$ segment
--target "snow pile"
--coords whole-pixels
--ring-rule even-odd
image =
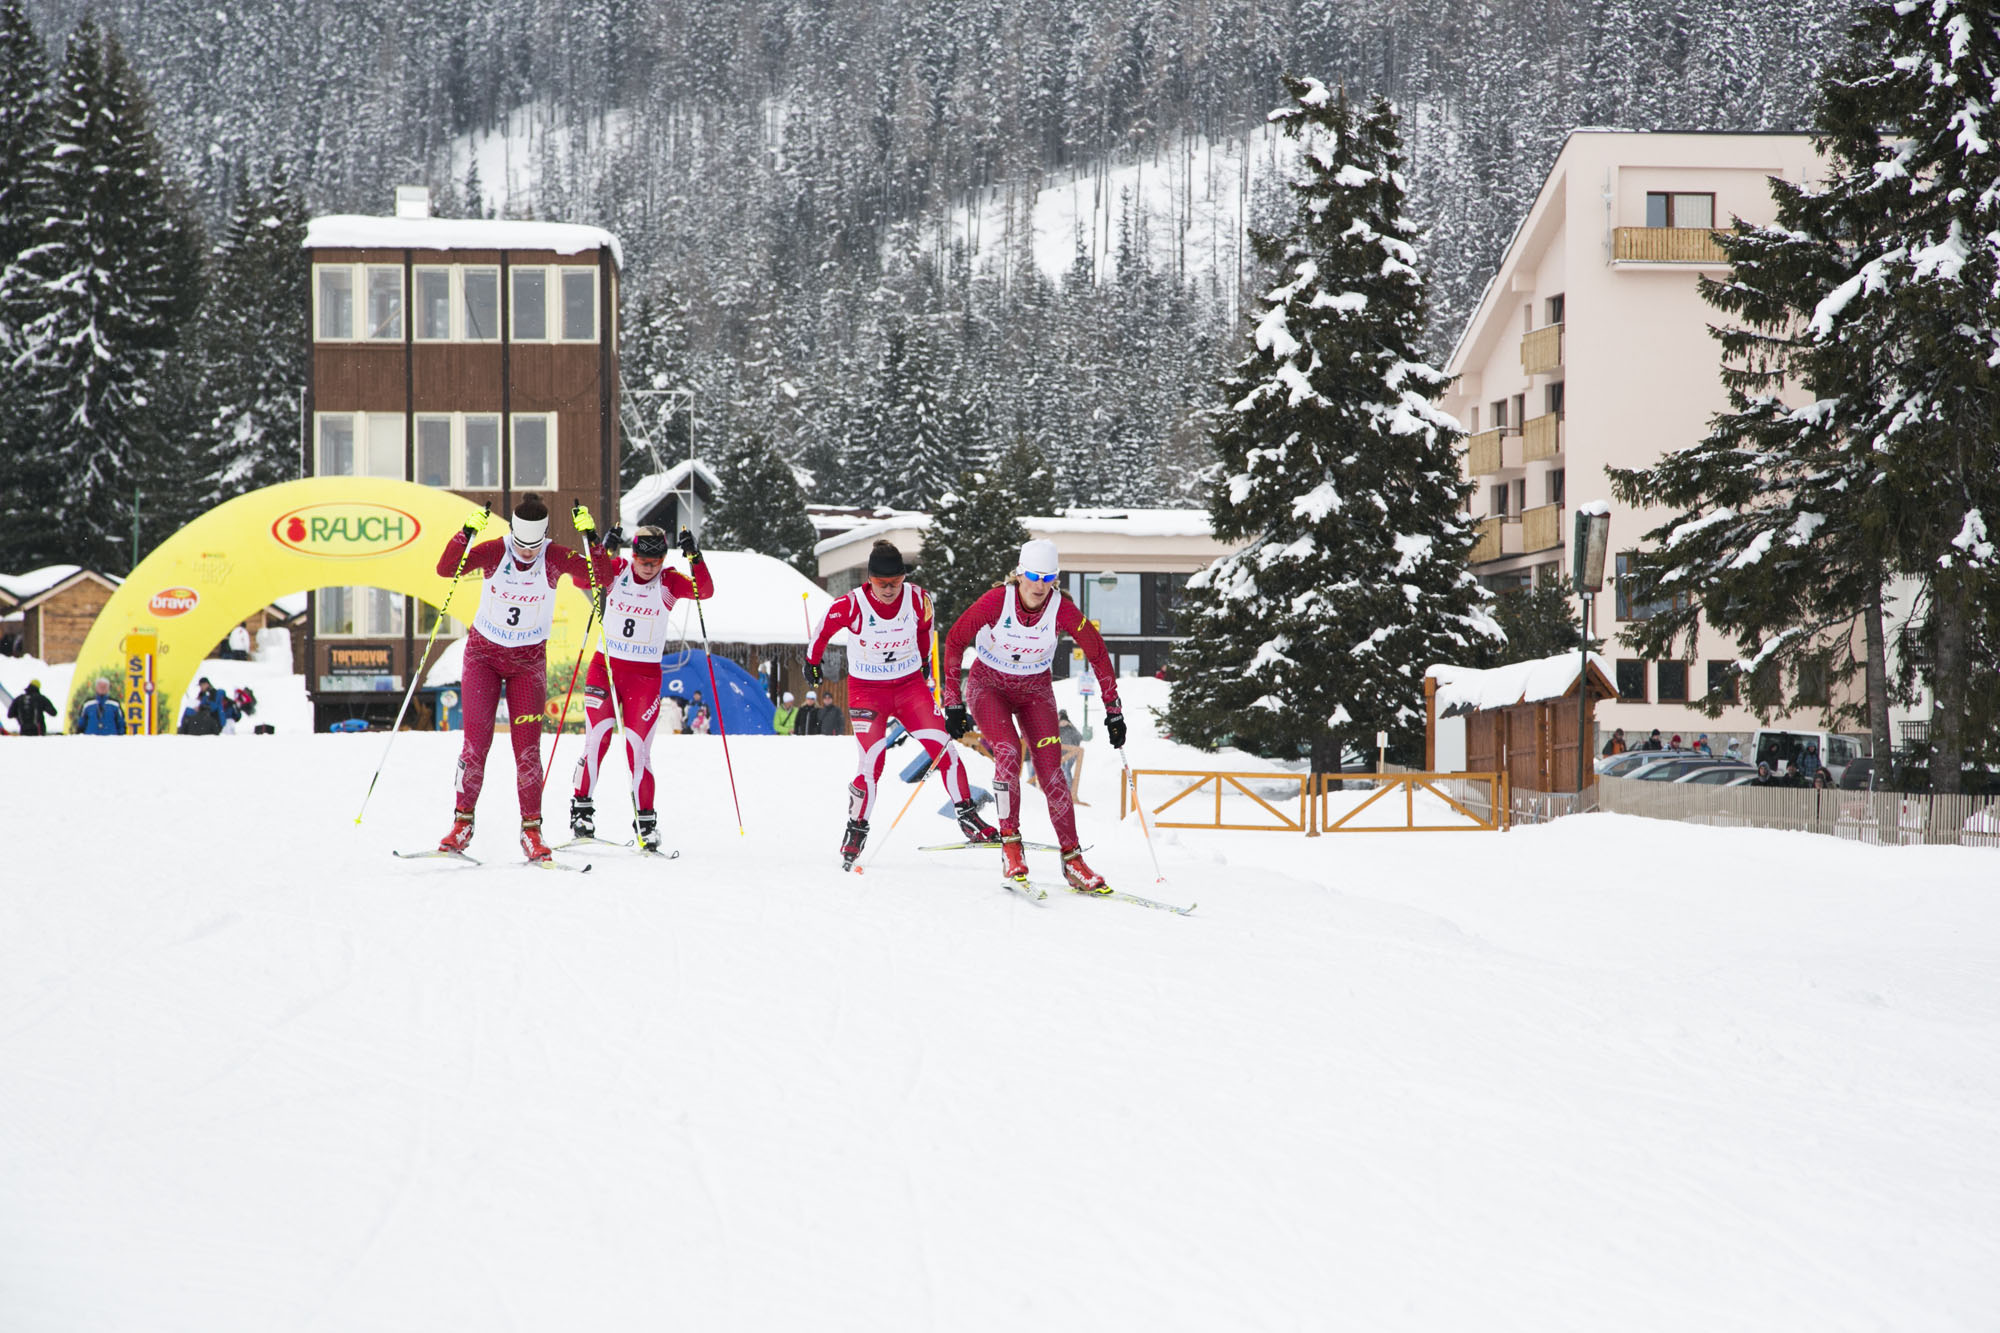
[[[457,736],[401,736],[360,827],[353,820],[383,737],[0,743],[13,840],[0,893],[0,1301],[9,1333],[146,1328],[237,1330],[648,1327],[667,1309],[686,1328],[1212,1329],[1347,1326],[1385,1331],[1508,1326],[1540,1330],[1983,1329],[1992,1323],[1991,1253],[2000,1233],[1999,909],[1990,850],[1894,848],[1594,815],[1499,836],[1157,832],[1161,887],[1137,827],[1114,820],[1118,758],[1100,739],[1087,747],[1080,819],[1091,862],[1120,886],[1201,905],[1188,919],[1059,893],[1037,908],[994,887],[988,853],[917,851],[952,834],[933,780],[860,877],[832,869],[854,749],[847,738],[734,738],[742,836],[716,737],[662,741],[667,864],[607,852],[587,877],[512,866],[513,807],[501,741],[472,849],[484,868],[390,860],[387,849],[432,843],[448,821]],[[1686,874],[1627,873],[1667,843]],[[599,819],[623,822],[615,759]],[[1048,836],[1039,794],[1027,792],[1028,835]]]
[[[1437,681],[1436,701],[1439,718],[1470,712],[1497,709],[1564,697],[1575,687],[1580,671],[1579,653],[1564,653],[1541,659],[1519,662],[1483,670],[1440,664],[1431,666],[1426,674]],[[1607,658],[1593,652],[1590,664],[1609,679],[1611,667]]]

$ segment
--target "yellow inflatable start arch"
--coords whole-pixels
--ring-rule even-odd
[[[127,636],[156,635],[155,697],[167,701],[165,729],[177,727],[179,702],[207,653],[239,623],[280,596],[329,587],[379,587],[443,608],[451,579],[435,572],[440,553],[471,507],[460,495],[404,481],[354,477],[320,477],[279,484],[226,501],[188,524],[144,559],[103,608],[81,648],[73,681],[72,714],[98,675],[125,673]],[[589,597],[566,582],[571,591],[559,596],[549,650],[553,662],[573,661],[588,625]],[[482,587],[476,575],[461,579],[448,608],[459,621],[473,617]]]

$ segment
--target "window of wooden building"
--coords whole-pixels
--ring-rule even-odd
[[[1619,659],[1615,665],[1617,690],[1619,699],[1627,701],[1645,702],[1647,698],[1646,662],[1638,659]]]
[[[512,482],[516,489],[550,488],[557,484],[556,450],[556,418],[554,414],[514,414],[512,418],[511,446],[512,454]]]
[[[403,416],[398,413],[317,413],[316,422],[315,476],[369,476],[405,479]]]
[[[598,269],[573,266],[525,266],[512,268],[512,340],[516,342],[552,341],[591,342],[597,341],[598,311]],[[558,308],[551,310],[552,296]]]
[[[1685,703],[1688,699],[1688,665],[1681,661],[1663,661],[1657,664],[1656,673],[1657,696],[1659,701],[1665,703]]]
[[[319,341],[403,341],[403,269],[397,265],[322,264],[314,266],[315,337]]]
[[[403,633],[405,597],[401,594],[371,587],[326,587],[318,590],[315,596],[315,634],[321,637],[395,636]]]
[[[1686,228],[1713,229],[1715,216],[1715,197],[1713,193],[1667,192],[1649,192],[1646,197],[1647,228]]]

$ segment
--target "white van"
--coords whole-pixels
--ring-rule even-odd
[[[1869,754],[1870,742],[1868,737],[1820,731],[1761,729],[1754,733],[1750,762],[1770,765],[1773,773],[1785,773],[1787,764],[1796,765],[1808,745],[1816,746],[1822,764],[1828,771],[1829,777],[1836,785],[1849,762]]]

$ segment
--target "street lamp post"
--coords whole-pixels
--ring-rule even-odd
[[[1578,710],[1577,807],[1581,809],[1587,769],[1589,744],[1585,734],[1592,613],[1594,596],[1602,587],[1610,517],[1608,504],[1601,500],[1580,505],[1575,513],[1572,545],[1573,578],[1582,596],[1582,638],[1578,687]]]

